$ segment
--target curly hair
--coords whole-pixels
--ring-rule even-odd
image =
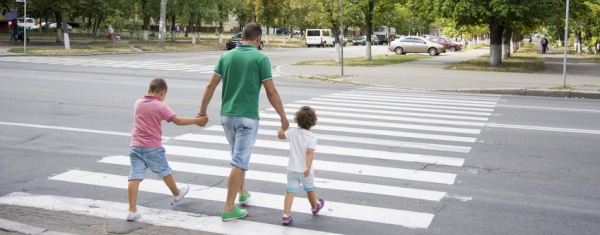
[[[298,126],[304,129],[308,130],[315,125],[316,125],[317,120],[317,116],[315,110],[309,106],[302,106],[295,114],[295,122],[298,123]]]

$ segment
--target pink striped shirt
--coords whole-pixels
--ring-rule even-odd
[[[162,137],[162,127],[161,122],[165,119],[168,123],[177,115],[165,103],[160,101],[157,97],[151,96],[145,96],[142,98],[135,101],[134,108],[134,125],[133,125],[131,142],[130,146],[144,147],[149,148],[157,148],[162,147],[161,139]]]

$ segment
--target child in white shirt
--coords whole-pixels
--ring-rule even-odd
[[[311,210],[313,215],[317,215],[324,205],[324,199],[318,199],[315,190],[314,181],[313,154],[316,148],[317,139],[310,130],[317,122],[316,111],[309,106],[303,106],[295,115],[295,121],[299,127],[286,129],[279,128],[278,135],[278,139],[289,139],[290,145],[290,149],[287,178],[287,183],[286,194],[284,204],[284,213],[282,217],[282,223],[285,225],[292,223],[291,210],[292,205],[295,195],[298,191],[301,183],[307,194],[308,199],[311,205]]]

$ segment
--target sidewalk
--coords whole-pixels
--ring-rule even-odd
[[[576,87],[574,91],[550,89],[553,88],[562,87],[565,81],[563,77],[563,65],[564,55],[557,50],[540,56],[545,62],[546,69],[540,73],[514,73],[446,70],[442,68],[455,62],[450,61],[451,57],[459,56],[461,61],[470,60],[489,53],[489,49],[478,49],[461,52],[456,55],[444,55],[402,64],[374,67],[344,67],[344,77],[340,79],[341,66],[318,66],[282,65],[275,68],[278,72],[285,75],[319,79],[335,82],[348,83],[360,85],[383,86],[407,89],[414,89],[434,91],[443,91],[473,93],[485,93],[519,95],[527,95],[564,97],[600,98],[600,64],[580,58],[575,55],[568,55],[567,62],[566,85]],[[393,53],[389,56],[398,56]]]

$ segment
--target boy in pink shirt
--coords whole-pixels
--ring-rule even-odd
[[[144,179],[145,173],[148,168],[162,179],[170,190],[174,197],[174,202],[180,202],[189,190],[188,184],[178,188],[167,161],[165,154],[165,150],[161,143],[162,133],[161,121],[173,122],[177,125],[190,125],[194,124],[202,126],[206,124],[207,120],[206,116],[202,117],[192,118],[179,117],[163,102],[166,96],[167,90],[167,85],[164,79],[157,78],[151,81],[147,95],[137,100],[134,105],[134,122],[130,147],[130,160],[131,164],[128,189],[129,213],[127,217],[128,222],[141,217],[141,213],[137,211],[137,197],[140,183]]]

